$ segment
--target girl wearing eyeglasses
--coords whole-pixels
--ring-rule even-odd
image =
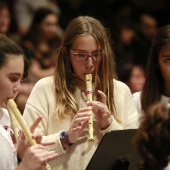
[[[103,136],[108,132],[115,130],[138,128],[138,115],[133,105],[132,98],[129,88],[124,84],[116,80],[114,57],[107,32],[101,23],[94,18],[86,16],[81,16],[72,20],[69,24],[65,32],[64,38],[59,49],[57,49],[55,55],[56,61],[55,72],[53,76],[47,77],[40,80],[34,87],[25,107],[24,116],[26,122],[30,125],[38,116],[42,116],[43,120],[38,126],[37,130],[43,137],[43,141],[55,141],[56,144],[46,148],[49,150],[56,150],[59,156],[56,160],[49,162],[53,170],[61,169],[78,170],[84,170],[87,166]],[[86,74],[92,74],[93,86],[92,94],[93,98],[93,101],[87,103],[86,90],[86,85],[85,78]],[[91,113],[91,108],[87,106],[92,106],[93,116],[93,124],[94,142],[90,143],[88,141],[88,120]]]

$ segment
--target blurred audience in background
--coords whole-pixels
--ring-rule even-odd
[[[122,70],[122,66],[127,65],[125,64],[136,65],[143,65],[140,61],[139,52],[140,48],[138,40],[136,38],[136,31],[134,25],[131,21],[128,20],[124,22],[125,23],[121,25],[118,32],[117,31],[117,35],[115,38],[115,51],[116,57],[117,69],[118,77],[120,73],[121,75]]]
[[[62,37],[57,36],[58,20],[58,15],[51,10],[47,8],[39,8],[35,13],[32,24],[31,24],[29,32],[24,36],[21,45],[27,58],[30,62],[31,81],[35,82],[41,78],[48,75],[53,73],[52,64],[52,60],[51,55],[54,50],[58,47],[59,47],[60,43]],[[40,70],[38,69],[44,69],[44,71],[42,74],[42,70],[38,71]]]
[[[12,2],[10,1],[4,0],[0,0],[0,33],[7,36],[11,39],[17,43],[19,42],[19,35],[17,33],[17,27],[13,13],[12,6],[11,8]]]
[[[134,65],[129,63],[122,65],[121,73],[119,75],[119,80],[123,82],[128,85],[130,89],[132,94],[136,92],[138,92],[142,90],[145,82],[145,72],[143,67],[138,65]]]
[[[29,30],[34,16],[34,12],[38,9],[42,7],[47,7],[54,11],[59,15],[60,13],[60,9],[59,9],[57,4],[55,0],[15,0],[14,7],[15,15],[18,27],[18,31],[21,35],[25,35]]]
[[[28,59],[30,65],[29,70],[29,72],[27,82],[22,83],[22,89],[18,96],[17,95],[16,101],[22,113],[25,106],[25,103],[35,83],[40,79],[44,77],[52,75],[54,71],[52,56],[52,52],[57,48],[59,47],[62,37],[59,37],[57,33],[58,29],[58,17],[57,13],[53,12],[51,9],[42,7],[44,8],[40,8],[36,11],[35,12],[34,17],[32,23],[28,32],[23,38],[22,43],[21,41],[21,46],[27,59]]]
[[[138,54],[140,64],[142,64],[145,68],[149,52],[150,47],[153,39],[157,33],[158,31],[158,22],[154,15],[148,12],[143,11],[139,16],[138,21],[139,19],[139,23],[137,25],[137,30],[136,34],[138,39],[138,47],[139,47],[138,52],[139,56]]]
[[[11,16],[8,6],[8,5],[5,1],[1,1],[0,6],[0,33],[6,35],[8,34],[10,28]]]
[[[62,38],[63,32],[70,20],[80,15],[87,15],[92,16],[100,20],[106,28],[108,28],[111,33],[112,45],[115,51],[117,70],[119,80],[126,82],[130,88],[132,93],[139,90],[145,78],[144,73],[149,50],[152,40],[160,27],[169,23],[169,8],[170,2],[167,0],[160,1],[162,5],[157,5],[158,0],[155,0],[153,5],[147,2],[131,0],[74,0],[69,1],[67,0],[0,0],[0,32],[6,35],[12,39],[23,48],[24,52],[30,63],[29,75],[29,79],[23,83],[23,93],[26,98],[17,98],[17,104],[25,103],[35,82],[43,77],[53,73],[51,54],[54,48],[57,48]],[[138,77],[142,77],[136,79],[132,78],[132,80],[136,80],[138,89],[134,89],[131,84],[135,85],[136,83],[128,83],[131,82],[130,76],[134,78],[134,70],[138,70],[142,76],[135,76]],[[43,8],[47,8],[53,12],[51,14],[46,16],[45,13],[40,14],[36,11]],[[122,79],[122,76],[130,77],[126,80]],[[130,65],[131,67],[130,71],[125,71]],[[24,106],[23,104],[20,105],[23,106],[21,110],[23,110]]]

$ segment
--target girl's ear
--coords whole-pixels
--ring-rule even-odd
[[[66,47],[62,47],[62,55],[65,55],[67,48]]]
[[[66,57],[67,55],[68,59],[69,64],[71,62],[70,59],[68,52],[66,47],[62,47],[62,51],[61,51],[63,56]]]

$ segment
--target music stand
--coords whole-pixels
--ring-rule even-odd
[[[87,170],[135,170],[139,169],[137,168],[140,158],[132,143],[132,139],[135,135],[136,129],[130,129],[126,130],[119,130],[110,132],[106,134],[105,134],[93,156],[86,169]]]

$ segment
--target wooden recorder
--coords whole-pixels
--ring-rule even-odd
[[[91,74],[87,74],[86,77],[86,89],[87,101],[92,101],[92,75]],[[91,116],[90,114],[88,122],[89,126],[89,136],[88,141],[90,142],[94,142],[93,131],[93,118],[92,109],[91,111]],[[89,107],[93,108],[90,106],[89,106]]]
[[[13,99],[9,99],[8,103],[7,104],[8,111],[13,113],[15,117],[22,129],[27,138],[31,145],[35,145],[36,143],[35,139],[32,138],[32,132],[31,134],[30,130],[26,124],[18,108],[17,107],[17,106],[14,100]],[[44,165],[46,170],[51,170],[51,169],[48,163],[44,163],[46,164]],[[11,123],[12,125],[12,122]],[[15,123],[16,125],[16,122]]]

